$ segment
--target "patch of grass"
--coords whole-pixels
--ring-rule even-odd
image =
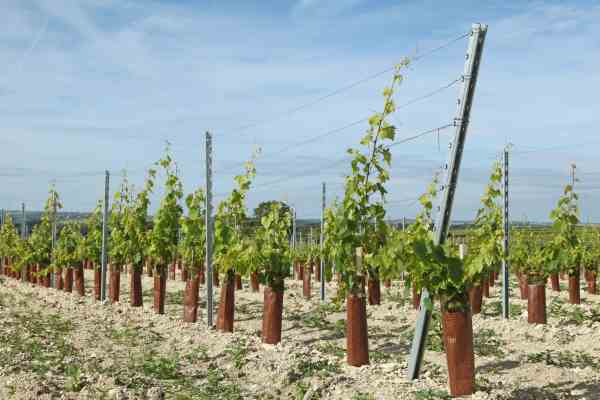
[[[300,358],[288,373],[287,380],[289,384],[294,383],[308,377],[311,377],[316,375],[323,376],[328,376],[339,372],[340,368],[338,364],[325,359],[315,360],[307,358]]]
[[[294,387],[294,398],[297,400],[303,400],[310,387],[307,383],[301,381],[296,383]]]
[[[344,319],[339,319],[338,321],[337,319],[333,325],[333,331],[335,336],[338,337],[345,337],[346,333],[346,320]]]
[[[178,370],[178,360],[174,358],[168,358],[161,356],[159,356],[153,352],[150,352],[145,355],[142,365],[142,370],[146,376],[161,380],[169,380],[176,379],[180,377]]]
[[[484,328],[475,333],[474,338],[474,351],[476,355],[481,356],[487,356],[502,357],[506,353],[502,350],[506,344],[492,329]]]
[[[570,309],[566,306],[566,302],[561,298],[557,296],[553,298],[547,308],[549,314],[560,319],[561,324],[572,325],[579,325],[583,324],[585,320],[585,316],[583,311],[579,308]]]
[[[12,311],[3,318],[4,329],[0,331],[0,342],[4,344],[4,351],[0,352],[0,363],[4,368],[6,373],[23,371],[36,373],[41,379],[49,371],[64,373],[68,365],[77,365],[77,352],[69,340],[70,334],[73,330],[73,324],[69,321],[56,314],[43,313],[27,309],[23,311]]]
[[[246,357],[250,350],[244,338],[239,340],[228,344],[224,351],[228,355],[231,357],[234,367],[239,370],[247,363]]]
[[[490,317],[498,317],[502,315],[502,302],[498,300],[494,301],[485,302],[482,307],[481,315],[485,318]],[[516,318],[521,315],[524,308],[523,306],[517,303],[509,303],[509,314],[510,318]]]
[[[363,392],[359,392],[355,394],[354,394],[352,398],[352,400],[375,400],[375,396],[372,394]]]
[[[326,314],[338,313],[343,311],[343,304],[334,302],[330,302],[332,303],[327,303],[321,304],[317,307],[318,312]]]
[[[304,376],[315,376],[313,375],[324,373],[325,375],[329,374],[338,373],[340,369],[339,368],[338,364],[332,362],[328,360],[315,360],[317,361],[303,359],[296,365],[296,369]]]
[[[446,378],[446,372],[443,371],[441,366],[437,364],[425,361],[424,360],[423,366],[422,368],[423,372],[429,372],[430,376],[433,378],[440,377],[444,377],[445,380]]]
[[[202,386],[197,396],[192,399],[231,400],[242,400],[243,398],[241,390],[237,384],[229,381],[227,376],[223,370],[215,367],[216,368],[209,368],[206,381]]]
[[[184,300],[184,290],[180,290],[175,292],[171,292],[167,291],[166,293],[165,304],[168,305],[182,305]]]
[[[343,358],[346,354],[346,350],[345,349],[330,342],[327,342],[319,346],[319,350],[324,353],[328,354],[333,355],[339,358]]]
[[[137,329],[130,327],[125,327],[121,328],[112,328],[109,332],[109,337],[114,341],[120,344],[131,346],[136,346],[139,341],[140,333]]]
[[[391,360],[393,358],[391,354],[381,351],[370,351],[369,354],[369,359],[374,362],[387,361]]]
[[[597,370],[600,370],[600,362],[594,357],[586,353],[580,352],[574,352],[567,350],[563,351],[545,350],[541,352],[531,353],[526,355],[526,361],[533,363],[542,363],[549,366],[555,366],[561,368],[581,368],[590,367]]]
[[[333,323],[327,318],[332,306],[321,305],[299,317],[292,316],[291,320],[301,320],[301,326],[326,331],[331,331],[332,335],[340,338],[345,336],[346,328],[346,323],[345,319],[341,319],[337,320]]]
[[[559,297],[554,297],[548,306],[548,311],[549,315],[560,318],[559,325],[565,325],[590,326],[597,322],[600,322],[600,307],[594,307],[587,309],[583,309],[579,307],[566,304],[565,300]]]
[[[439,399],[448,400],[452,398],[446,391],[435,389],[421,389],[415,392],[415,399],[420,400],[441,400]]]
[[[203,345],[199,345],[191,350],[191,351],[184,356],[185,359],[189,362],[193,364],[193,363],[197,363],[208,360],[208,349],[207,347]]]
[[[65,386],[65,390],[69,392],[77,392],[81,391],[84,386],[84,381],[82,380],[80,367],[76,365],[68,365],[65,370],[66,381]]]
[[[330,329],[331,323],[326,319],[326,315],[322,312],[318,310],[313,310],[306,314],[301,318],[303,325],[310,328]]]

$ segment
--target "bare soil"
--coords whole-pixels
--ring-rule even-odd
[[[0,399],[356,399],[448,399],[445,360],[442,345],[439,318],[434,314],[421,378],[412,382],[405,378],[416,314],[401,282],[394,282],[390,289],[382,288],[382,305],[368,307],[370,365],[361,368],[347,367],[345,360],[345,309],[330,303],[335,291],[335,283],[327,286],[328,301],[323,304],[319,301],[317,281],[313,283],[313,298],[309,300],[302,298],[302,282],[289,279],[285,293],[282,344],[275,346],[261,344],[262,293],[251,293],[247,279],[243,288],[235,293],[235,325],[233,334],[220,333],[206,327],[205,286],[201,286],[199,322],[192,324],[182,322],[184,283],[178,279],[167,283],[166,315],[155,315],[152,309],[152,280],[144,276],[144,308],[133,308],[128,305],[128,276],[124,273],[121,279],[121,304],[101,304],[92,299],[93,273],[86,270],[86,297],[21,283],[6,277],[0,277]],[[563,290],[559,295],[547,288],[548,324],[535,326],[527,323],[526,302],[516,299],[517,290],[513,282],[510,321],[501,318],[499,285],[491,289],[492,298],[484,299],[483,313],[473,317],[478,391],[472,399],[600,399],[600,296],[589,296],[582,288],[582,305],[569,305],[565,281],[561,281]]]

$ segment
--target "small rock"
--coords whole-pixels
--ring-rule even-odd
[[[153,387],[148,390],[147,395],[148,399],[151,400],[164,400],[165,396],[164,392],[162,388],[163,387]]]
[[[124,400],[128,399],[127,393],[122,389],[118,388],[114,388],[116,389],[111,389],[108,393],[109,399],[118,400]]]

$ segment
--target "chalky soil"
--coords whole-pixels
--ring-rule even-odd
[[[206,328],[205,285],[200,285],[197,323],[183,323],[184,281],[168,279],[164,315],[156,315],[152,309],[152,278],[143,277],[143,307],[131,307],[128,289],[129,277],[122,276],[119,303],[111,305],[94,301],[93,271],[86,270],[85,297],[0,277],[0,399],[157,399],[163,396],[168,399],[445,399],[448,395],[446,363],[441,336],[441,318],[433,319],[421,379],[411,382],[405,379],[416,314],[410,296],[398,281],[382,291],[381,305],[367,305],[369,337],[370,364],[358,368],[347,366],[345,350],[345,308],[319,302],[318,282],[313,282],[311,299],[304,298],[302,281],[288,279],[285,290],[281,344],[275,345],[263,344],[261,338],[264,286],[254,293],[247,281],[235,294],[235,317],[233,333],[222,333]],[[471,399],[600,399],[600,296],[589,296],[582,288],[580,305],[568,305],[568,291],[555,292],[547,288],[547,325],[527,324],[527,301],[518,299],[516,279],[512,287],[511,320],[501,320],[499,285],[490,288],[491,298],[484,299],[481,313],[473,317],[476,381],[476,392]],[[334,284],[327,288],[328,297],[333,297]],[[565,290],[567,281],[560,281]]]

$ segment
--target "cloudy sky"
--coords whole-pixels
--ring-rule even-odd
[[[425,55],[404,71],[405,79],[394,99],[402,106],[393,117],[399,140],[453,121],[460,84],[454,83],[462,74],[468,38],[455,39],[468,32],[473,21],[489,25],[454,213],[456,219],[472,219],[493,161],[508,141],[514,144],[511,171],[513,219],[545,220],[569,176],[570,163],[576,162],[583,220],[600,222],[600,110],[598,100],[600,89],[600,1],[555,2],[303,0],[285,1],[3,0],[0,4],[0,186],[0,208],[17,209],[24,200],[29,209],[41,209],[50,181],[55,181],[67,210],[88,211],[103,193],[103,170],[111,170],[113,188],[118,184],[120,170],[127,169],[133,183],[142,184],[146,167],[161,156],[166,139],[171,142],[187,192],[204,183],[204,131],[214,132],[215,191],[219,200],[232,188],[232,178],[257,145],[264,151],[257,163],[258,175],[249,199],[250,208],[267,199],[284,199],[295,205],[301,218],[319,216],[321,182],[327,182],[329,199],[342,193],[343,177],[350,165],[342,160],[347,147],[355,145],[367,126],[361,120],[382,107],[381,92],[392,76],[384,72],[405,56]],[[419,209],[414,200],[423,191],[435,170],[446,160],[452,128],[394,147],[389,210],[390,217],[413,216]]]

